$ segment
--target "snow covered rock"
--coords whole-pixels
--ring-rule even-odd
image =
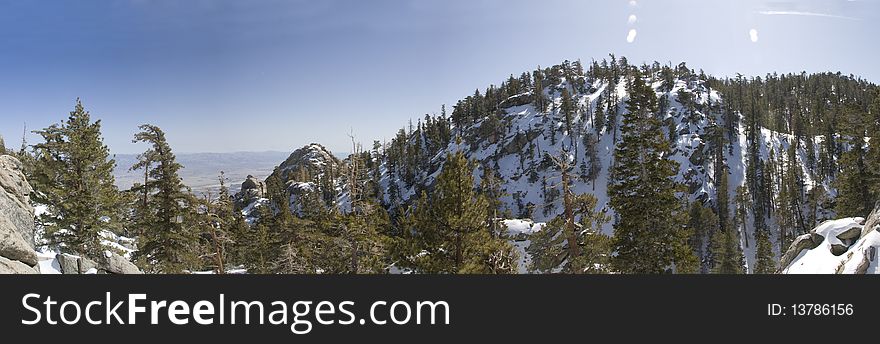
[[[3,260],[0,264],[0,273],[33,273],[38,261],[33,245],[34,231],[34,211],[30,204],[29,195],[33,190],[25,179],[20,162],[12,156],[4,155],[0,157],[0,256]]]
[[[334,156],[332,152],[322,145],[313,143],[293,151],[289,157],[279,166],[273,174],[276,174],[282,181],[286,182],[293,179],[294,175],[305,173],[313,176],[337,170],[341,163],[339,159]]]
[[[810,274],[822,273],[827,274],[873,274],[880,273],[878,266],[878,249],[880,249],[880,203],[867,219],[858,217],[833,220],[824,222],[807,234],[798,237],[783,256],[781,263],[782,273],[791,274],[805,273]]]

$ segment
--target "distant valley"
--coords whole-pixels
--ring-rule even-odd
[[[252,175],[261,180],[266,178],[273,170],[277,166],[289,156],[290,152],[280,152],[269,151],[265,152],[200,153],[193,153],[177,154],[177,161],[185,167],[179,172],[184,183],[193,189],[194,194],[199,195],[208,192],[216,195],[219,188],[219,175],[222,170],[227,180],[227,185],[233,193],[238,191],[242,183],[248,175]],[[119,154],[115,156],[117,167],[114,172],[117,186],[121,189],[128,189],[136,182],[143,180],[142,172],[136,171],[129,171],[130,167],[136,163],[137,154]]]

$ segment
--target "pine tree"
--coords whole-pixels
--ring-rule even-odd
[[[424,191],[416,204],[410,220],[412,224],[412,235],[411,242],[415,252],[410,263],[417,271],[428,273],[511,273],[516,272],[516,254],[505,239],[492,234],[486,221],[488,205],[486,198],[475,191],[471,165],[461,151],[447,154],[443,168],[437,179],[435,190],[429,195]]]
[[[868,130],[867,134],[870,138],[870,143],[866,155],[867,168],[869,172],[870,182],[870,190],[874,197],[880,198],[880,143],[880,115],[880,87],[875,87],[875,91],[873,97],[873,101],[868,109],[866,124]]]
[[[846,143],[851,149],[841,154],[839,162],[840,171],[832,184],[838,189],[835,208],[838,217],[849,217],[858,216],[865,217],[873,210],[876,199],[872,192],[876,187],[872,184],[873,178],[866,159],[868,154],[864,138],[866,134],[864,122],[862,115],[858,110],[851,107],[845,113],[848,123],[848,138]]]
[[[606,214],[596,210],[597,199],[593,195],[587,194],[572,196],[572,216],[577,218],[575,238],[576,245],[579,249],[575,251],[577,255],[573,256],[569,242],[566,215],[560,215],[544,225],[539,231],[530,237],[531,243],[527,249],[532,259],[528,270],[538,272],[591,273],[611,273],[610,259],[611,255],[611,239],[602,233],[602,226],[610,220]]]
[[[597,199],[591,195],[574,195],[571,189],[572,181],[570,172],[573,168],[570,161],[572,157],[564,150],[559,157],[547,155],[547,159],[551,161],[560,174],[564,212],[532,237],[532,244],[529,249],[532,256],[532,265],[530,269],[537,271],[560,271],[570,273],[601,272],[607,272],[610,253],[609,241],[601,231],[601,226],[609,220],[606,215],[595,210]],[[591,250],[586,253],[584,249]]]
[[[612,179],[609,186],[610,203],[620,217],[614,226],[614,248],[617,253],[613,261],[616,270],[625,273],[663,273],[674,262],[679,249],[685,244],[687,237],[680,228],[679,202],[676,196],[676,184],[673,179],[677,170],[677,163],[666,158],[670,153],[669,143],[662,130],[662,125],[655,114],[657,110],[657,100],[653,90],[646,84],[639,74],[635,72],[621,130],[622,139],[615,150],[615,164],[612,169]]]
[[[690,233],[690,237],[688,241],[691,250],[695,256],[703,262],[708,262],[711,258],[709,253],[710,249],[706,246],[712,236],[719,230],[718,225],[718,217],[712,212],[710,208],[705,207],[700,201],[691,203],[688,215],[688,223],[687,227]],[[701,267],[701,272],[705,273],[708,269],[705,265]]]
[[[731,229],[727,230],[720,230],[715,232],[712,239],[714,258],[713,256],[714,264],[712,268],[712,272],[718,274],[743,274],[743,256],[735,232]]]
[[[544,112],[546,104],[546,99],[544,95],[544,88],[543,84],[544,76],[540,66],[533,72],[534,78],[534,86],[532,91],[533,97],[533,104],[537,111],[540,113]]]
[[[562,90],[562,98],[560,107],[560,111],[563,115],[566,132],[570,137],[573,137],[573,124],[574,118],[576,111],[576,107],[573,99],[567,88]]]
[[[236,221],[235,217],[240,216],[240,213],[236,214],[233,201],[226,183],[225,173],[222,170],[218,178],[220,187],[216,201],[213,201],[206,197],[204,208],[204,218],[205,235],[208,240],[208,255],[213,266],[214,270],[217,274],[224,274],[229,260],[229,256],[227,247],[234,243],[233,236],[233,231]]]
[[[195,212],[194,201],[179,176],[181,167],[166,140],[164,132],[154,125],[145,124],[138,127],[142,130],[134,135],[134,143],[144,142],[151,146],[146,151],[138,156],[138,161],[131,169],[137,170],[150,168],[146,184],[142,186],[145,190],[148,213],[139,219],[136,224],[139,229],[139,248],[134,257],[144,270],[153,272],[178,273],[199,267],[199,252],[198,248],[199,230],[194,220]]]
[[[121,231],[121,199],[112,172],[116,164],[109,156],[109,151],[101,136],[101,120],[92,122],[89,112],[85,111],[81,102],[77,99],[74,111],[70,112],[68,120],[36,132],[46,141],[33,146],[37,154],[34,173],[30,181],[35,190],[34,201],[48,206],[47,212],[38,219],[45,229],[44,237],[51,246],[58,246],[61,250],[94,258],[103,256],[103,249],[99,236],[100,230],[109,230],[117,233]]]
[[[754,272],[756,274],[773,274],[776,270],[776,264],[772,249],[772,244],[771,244],[768,231],[764,230],[755,230],[756,249],[756,253]]]

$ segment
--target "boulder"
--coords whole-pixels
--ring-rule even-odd
[[[38,272],[35,268],[18,261],[8,259],[0,256],[0,274],[37,274]]]
[[[880,246],[880,234],[874,231],[880,232],[880,202],[867,218],[847,218],[825,221],[808,233],[797,237],[780,261],[780,273],[826,273],[851,274],[880,273],[880,269],[875,268]],[[805,250],[830,250],[831,256],[826,252],[808,252],[810,264],[798,263],[798,257],[804,256]],[[836,266],[836,269],[829,269],[830,266]],[[829,234],[835,236],[826,238]],[[816,263],[817,259],[823,263]]]
[[[62,274],[78,274],[97,273],[126,274],[142,274],[142,272],[132,263],[123,257],[117,254],[107,251],[100,263],[90,259],[69,254],[60,254],[56,255],[56,260],[59,264]]]
[[[143,272],[138,269],[135,265],[123,257],[115,253],[107,251],[105,255],[105,260],[103,265],[98,269],[99,271],[103,269],[107,272],[115,274],[142,274]]]
[[[246,180],[242,183],[241,188],[241,190],[245,190],[256,189],[258,188],[259,183],[253,175],[247,175]]]
[[[80,257],[68,254],[57,254],[56,259],[60,267],[61,272],[64,274],[79,274],[78,261]]]
[[[804,250],[808,250],[816,248],[825,239],[822,236],[814,233],[808,233],[799,236],[794,240],[789,249],[785,252],[780,261],[780,271],[786,267]]]
[[[0,255],[9,259],[20,261],[31,266],[36,265],[38,261],[36,254],[32,246],[28,244],[20,234],[16,226],[5,216],[0,215]]]

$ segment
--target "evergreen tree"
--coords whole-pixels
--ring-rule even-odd
[[[772,244],[771,244],[768,231],[764,230],[755,230],[756,249],[756,253],[754,272],[756,274],[773,274],[776,270],[776,264],[772,249]]]
[[[138,127],[141,131],[135,134],[133,143],[145,142],[151,146],[143,153],[138,155],[138,160],[131,170],[149,169],[147,182],[141,187],[145,188],[147,214],[137,220],[139,236],[139,249],[135,255],[135,259],[145,271],[169,273],[178,273],[199,267],[199,252],[198,248],[199,230],[194,220],[196,213],[192,197],[186,192],[187,188],[179,177],[181,167],[166,140],[164,132],[154,125],[145,124]]]
[[[562,90],[562,98],[560,107],[560,111],[563,115],[566,132],[570,137],[573,136],[573,123],[576,111],[576,106],[572,97],[567,88]]]
[[[92,122],[89,112],[85,111],[81,102],[77,99],[74,111],[70,112],[68,120],[36,132],[45,140],[34,146],[36,153],[35,169],[30,181],[35,190],[33,202],[47,205],[47,211],[38,218],[45,231],[44,236],[50,245],[58,247],[63,251],[95,258],[104,255],[99,235],[101,230],[108,230],[118,233],[122,230],[120,218],[122,214],[121,199],[112,172],[116,164],[109,156],[109,151],[101,136],[101,120]]]
[[[490,232],[486,222],[488,205],[485,197],[475,192],[471,165],[461,151],[447,154],[446,161],[436,183],[435,189],[430,195],[424,192],[419,199],[411,216],[413,257],[410,263],[416,270],[427,273],[516,273],[516,254],[508,242],[503,238]]]
[[[577,218],[575,238],[577,247],[576,256],[572,256],[567,231],[567,221],[565,215],[557,216],[530,237],[531,243],[527,249],[531,257],[530,271],[541,272],[586,273],[608,273],[612,271],[610,265],[611,249],[611,239],[602,233],[602,226],[609,221],[609,217],[602,212],[596,210],[597,199],[593,195],[587,194],[572,196],[572,216]]]
[[[714,258],[714,265],[711,272],[718,274],[743,274],[743,257],[736,234],[731,228],[727,230],[720,230],[715,232],[712,239]]]
[[[871,191],[877,189],[872,183],[875,179],[872,175],[867,160],[868,151],[865,139],[866,134],[864,122],[860,112],[853,108],[848,108],[845,114],[848,120],[849,131],[848,139],[846,143],[851,149],[841,154],[839,162],[840,171],[832,184],[838,189],[835,208],[838,217],[849,217],[858,216],[865,217],[873,210],[876,197]]]
[[[666,158],[670,153],[669,143],[662,130],[662,125],[655,114],[657,110],[657,100],[653,90],[647,85],[639,74],[635,72],[621,130],[622,139],[615,150],[615,164],[612,168],[612,179],[609,186],[610,203],[620,217],[614,226],[614,247],[617,254],[612,261],[616,269],[624,273],[662,273],[673,264],[679,249],[686,244],[687,234],[681,230],[679,202],[676,196],[676,184],[673,179],[677,170],[677,163]]]

